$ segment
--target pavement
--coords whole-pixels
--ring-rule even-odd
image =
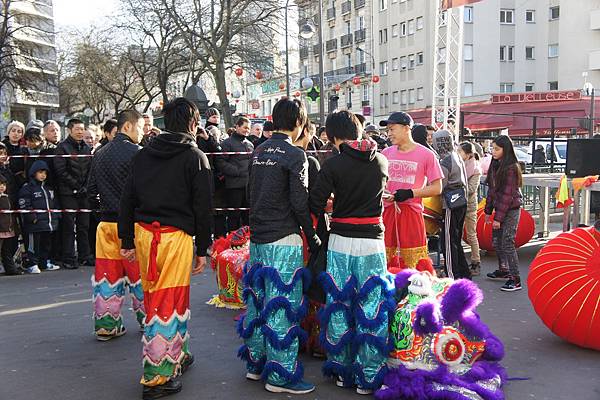
[[[33,399],[56,400],[124,400],[141,398],[141,338],[132,312],[125,310],[124,315],[129,332],[123,337],[107,342],[97,342],[92,334],[91,273],[90,267],[72,271],[63,270],[19,277],[0,276],[0,400],[29,400]],[[542,324],[530,305],[526,290],[507,294],[498,290],[502,283],[489,281],[477,276],[476,281],[484,292],[485,300],[478,310],[482,318],[505,343],[507,353],[503,363],[511,377],[529,379],[510,381],[505,388],[506,400],[600,400],[600,352],[579,348],[556,337]],[[244,379],[244,365],[235,357],[240,341],[236,335],[234,318],[239,312],[216,308],[205,304],[217,290],[214,273],[210,269],[192,279],[191,308],[192,318],[190,322],[191,348],[196,357],[196,363],[183,378],[183,391],[172,398],[177,400],[200,399],[282,399],[292,396],[269,394],[258,382],[249,382]],[[332,382],[322,377],[320,371],[321,361],[303,356],[306,379],[318,385],[316,391],[299,399],[326,399],[359,398],[352,390],[336,388]],[[522,274],[525,279],[527,267],[542,244],[534,244],[520,250]],[[492,255],[483,258],[482,275],[495,269],[496,263]]]

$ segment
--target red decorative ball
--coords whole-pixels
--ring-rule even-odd
[[[241,67],[239,67],[235,69],[235,73],[238,77],[242,76],[244,71],[243,70]]]
[[[352,79],[352,82],[356,85],[360,85],[362,80],[361,79],[360,77],[356,76]]]
[[[529,297],[535,311],[545,325],[556,335],[569,342],[582,347],[600,350],[600,308],[598,299],[600,299],[600,233],[590,226],[562,233],[547,243],[538,254],[531,264],[527,282]]]
[[[375,74],[372,78],[373,83],[378,83],[380,81],[380,77],[376,75]]]
[[[297,91],[294,93],[294,97],[299,97],[301,96],[301,92],[299,91]]]
[[[258,81],[259,80],[263,79],[264,75],[262,72],[262,71],[259,70],[255,72],[255,77]]]
[[[341,88],[340,84],[336,84],[334,88],[335,91],[339,91]]]
[[[533,238],[535,231],[535,222],[531,214],[523,209],[521,209],[519,222],[515,239],[515,246],[518,248],[528,243]],[[476,230],[480,248],[487,251],[494,251],[494,248],[492,244],[492,222],[485,224],[485,214],[483,209],[480,209],[477,213],[477,219]],[[468,243],[465,230],[463,233],[463,239]],[[493,212],[490,221],[493,221],[494,214]]]
[[[285,83],[281,83],[280,82],[279,87],[280,90],[284,90],[286,86]]]

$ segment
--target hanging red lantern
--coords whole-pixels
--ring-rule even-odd
[[[264,73],[263,75],[262,71],[259,70],[255,72],[255,78],[258,80],[262,80],[264,76]]]
[[[239,67],[235,69],[235,75],[239,77],[243,75],[243,69],[240,67]]]
[[[340,84],[336,84],[334,88],[334,89],[336,92],[340,90],[341,88]]]
[[[360,85],[361,83],[361,78],[357,76],[356,75],[353,79],[352,77],[352,82],[356,85]]]
[[[299,91],[297,91],[294,93],[294,97],[299,97],[301,96],[301,92]]]
[[[380,77],[376,75],[375,74],[372,78],[373,83],[378,83],[380,81]]]
[[[285,83],[281,83],[280,82],[279,87],[280,90],[284,90],[286,86]]]

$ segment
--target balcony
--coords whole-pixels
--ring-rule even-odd
[[[354,8],[357,9],[364,7],[366,3],[366,0],[354,0]]]
[[[357,30],[354,33],[354,42],[357,43],[364,42],[366,39],[366,30],[364,27],[363,29]]]
[[[370,101],[368,100],[362,100],[361,105],[363,107],[368,106],[370,105]]]
[[[345,48],[350,47],[353,43],[353,36],[350,32],[350,34],[343,35],[341,38],[341,48]]]
[[[308,58],[309,51],[308,47],[300,47],[299,51],[299,55],[301,59],[305,59]]]
[[[365,74],[367,69],[366,63],[362,63],[354,66],[354,73],[359,74]]]
[[[329,52],[333,52],[337,50],[337,39],[331,39],[326,42],[326,51]]]
[[[328,21],[335,19],[336,15],[335,8],[332,7],[332,8],[327,9],[326,16]]]
[[[342,3],[342,15],[346,15],[350,13],[352,8],[352,4],[350,0],[346,1],[347,2]]]

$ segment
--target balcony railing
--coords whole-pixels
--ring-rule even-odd
[[[366,73],[367,67],[366,68],[366,63],[362,63],[354,66],[354,73],[358,74],[362,74]]]
[[[364,42],[366,39],[366,30],[364,27],[363,29],[357,30],[354,33],[354,42],[357,43]]]
[[[332,52],[337,50],[337,39],[331,39],[326,42],[326,51],[328,52]]]
[[[350,0],[346,1],[347,2],[342,3],[342,15],[345,15],[350,13],[352,8],[352,4]]]
[[[332,7],[332,8],[327,9],[326,16],[327,14],[327,21],[335,19],[336,15],[335,8]]]
[[[354,0],[354,5],[355,9],[358,9],[365,6],[366,2],[366,0]]]
[[[353,43],[353,36],[350,32],[350,34],[343,35],[341,38],[341,48],[345,48],[351,46]]]

